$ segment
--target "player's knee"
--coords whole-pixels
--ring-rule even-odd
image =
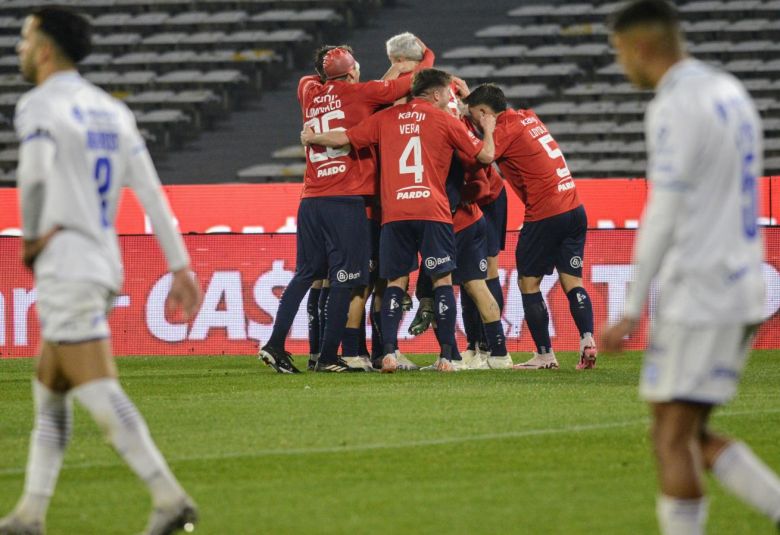
[[[541,283],[541,277],[530,277],[522,276],[518,278],[518,282],[521,293],[526,294],[538,293],[540,291]]]

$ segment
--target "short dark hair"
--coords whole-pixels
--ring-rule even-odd
[[[507,99],[500,87],[492,83],[484,83],[474,88],[467,97],[462,100],[468,106],[486,105],[492,110],[497,113],[503,112],[507,107]]]
[[[35,10],[32,14],[39,22],[39,30],[49,37],[55,44],[66,58],[76,64],[89,55],[92,49],[92,34],[90,22],[81,15],[67,8],[59,6],[48,6]]]
[[[315,70],[323,83],[328,80],[324,70],[324,59],[327,53],[332,50],[338,48],[343,49],[353,54],[353,50],[351,46],[344,44],[340,45],[325,45],[315,51],[315,55],[314,64]]]
[[[609,25],[613,32],[622,32],[634,27],[642,25],[658,25],[675,30],[679,30],[679,17],[676,8],[668,2],[664,0],[637,0],[624,5],[609,18]]]
[[[432,68],[419,70],[413,77],[411,88],[411,95],[415,97],[419,96],[434,88],[441,87],[448,87],[451,82],[451,75],[444,71]]]

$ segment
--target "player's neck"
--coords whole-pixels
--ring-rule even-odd
[[[679,54],[679,55],[659,57],[652,67],[649,69],[650,81],[654,89],[658,89],[658,87],[667,72],[680,62],[688,58],[687,54]]]
[[[75,66],[71,63],[50,62],[40,66],[37,73],[36,85],[40,85],[42,84],[51,77],[57,74],[68,72],[76,72]]]

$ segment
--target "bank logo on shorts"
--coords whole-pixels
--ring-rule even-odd
[[[449,255],[442,258],[433,257],[429,257],[425,259],[424,264],[425,262],[425,267],[429,269],[433,269],[439,266],[451,261],[451,257]]]
[[[344,270],[339,270],[336,275],[337,281],[342,283],[347,281],[359,279],[361,275],[361,272],[349,273]]]
[[[571,258],[570,263],[571,267],[575,269],[581,268],[582,266],[582,258],[579,256],[575,256]]]
[[[487,271],[488,266],[487,261],[486,259],[482,259],[479,264],[479,267],[480,271],[485,272]]]

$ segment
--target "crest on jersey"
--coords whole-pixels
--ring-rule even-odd
[[[575,256],[571,258],[570,263],[571,267],[575,269],[581,268],[582,266],[582,258],[579,256]]]

